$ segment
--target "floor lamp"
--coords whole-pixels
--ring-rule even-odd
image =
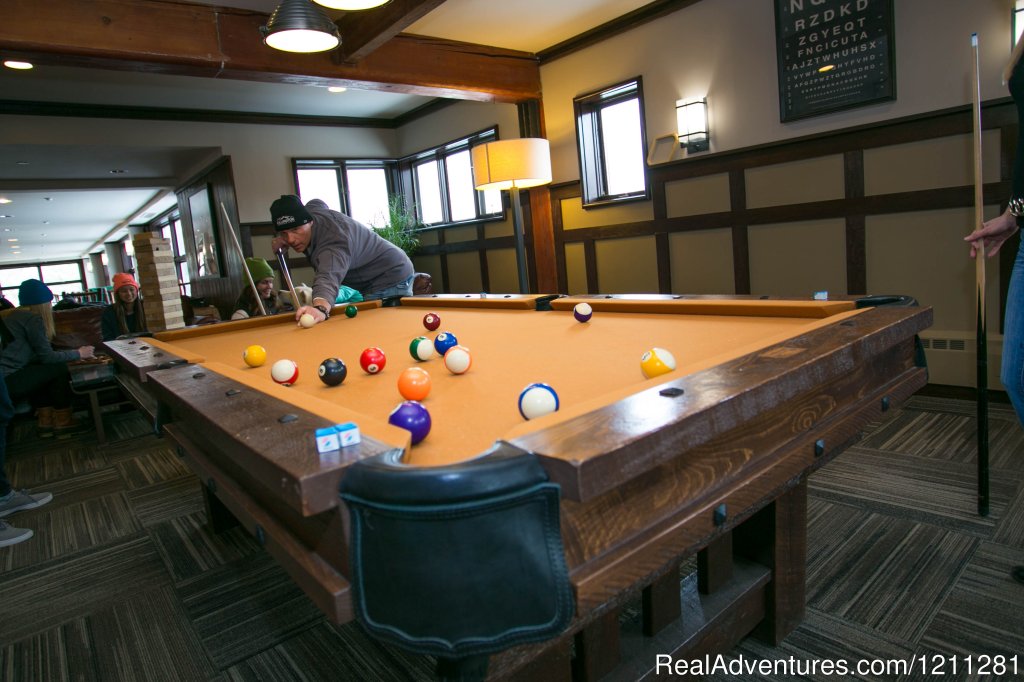
[[[491,142],[472,148],[472,159],[475,189],[482,191],[494,189],[509,190],[513,213],[514,234],[520,293],[529,293],[529,282],[527,274],[523,219],[519,195],[519,190],[551,183],[550,149],[548,140],[541,138],[522,138]]]

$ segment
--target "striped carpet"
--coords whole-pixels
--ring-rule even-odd
[[[106,416],[109,444],[97,445],[94,433],[68,440],[36,441],[30,421],[15,421],[10,434],[9,472],[17,487],[54,492],[51,504],[9,519],[36,532],[33,540],[0,550],[0,679],[4,682],[112,681],[264,681],[327,680],[382,682],[431,679],[431,662],[370,641],[357,626],[331,626],[277,565],[239,528],[216,536],[207,528],[198,482],[164,441],[153,436],[138,413],[110,411]],[[975,679],[985,656],[1017,656],[1018,679],[1024,678],[1024,587],[1009,579],[1009,568],[1024,561],[1024,433],[1008,405],[991,405],[992,512],[986,519],[976,516],[974,404],[950,398],[916,396],[889,420],[873,426],[863,440],[813,476],[810,483],[807,612],[805,622],[776,649],[749,638],[719,660],[710,680],[878,680]],[[809,669],[812,661],[874,661],[875,669],[835,676]],[[775,667],[752,672],[742,667],[754,663]],[[684,580],[692,580],[693,562],[683,567]],[[638,617],[635,609],[625,609],[622,620]],[[1014,679],[1008,672],[983,679]]]

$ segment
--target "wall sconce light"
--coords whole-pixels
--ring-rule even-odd
[[[264,37],[263,42],[270,47],[283,51],[301,53],[312,53],[326,51],[337,47],[341,42],[336,24],[319,8],[307,0],[282,0],[281,4],[274,10],[265,26],[260,27],[260,32]]]
[[[679,137],[680,146],[686,149],[688,153],[707,151],[709,147],[709,134],[707,118],[707,97],[699,99],[689,100],[678,100],[676,105],[677,109],[677,130]]]

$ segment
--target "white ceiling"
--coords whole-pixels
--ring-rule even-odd
[[[0,145],[0,200],[9,199],[10,203],[0,203],[0,264],[77,258],[99,249],[100,243],[126,235],[125,226],[160,213],[174,204],[174,179],[217,150],[125,147],[107,149],[100,155],[93,146]],[[322,87],[41,65],[27,72],[0,68],[0,99],[39,102],[182,108],[274,114],[392,119],[432,101],[427,97],[354,89],[334,95]],[[491,0],[447,0],[404,32],[531,52],[541,51],[647,4],[646,0],[518,0],[511,3]],[[203,4],[272,12],[280,0],[191,0]],[[112,174],[119,168],[131,173]],[[335,18],[341,13],[328,11]]]

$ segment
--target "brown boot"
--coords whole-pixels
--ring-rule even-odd
[[[90,430],[92,425],[80,421],[73,416],[73,410],[70,408],[56,409],[53,412],[54,428],[54,433],[59,436],[70,435]]]
[[[39,437],[44,438],[54,437],[54,409],[51,407],[42,407],[37,410],[37,430]]]

